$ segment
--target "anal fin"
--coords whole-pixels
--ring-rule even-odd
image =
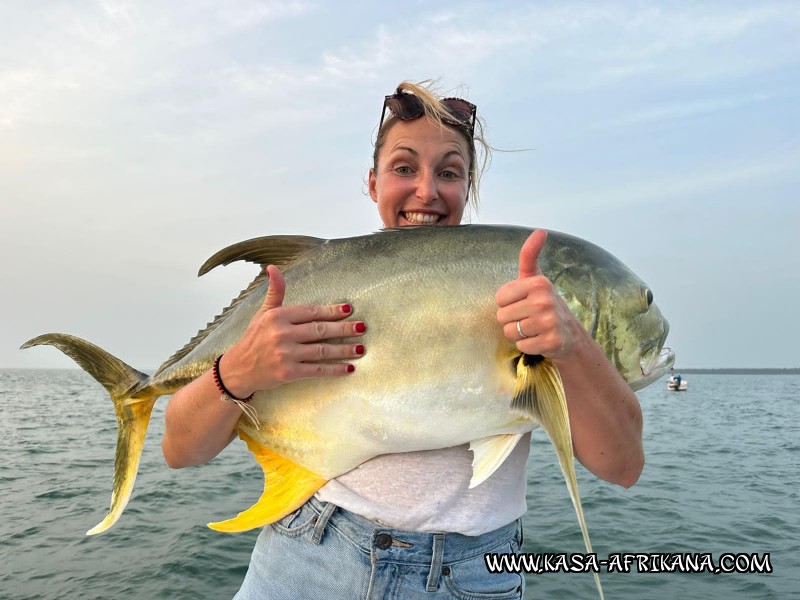
[[[473,453],[473,472],[469,486],[469,490],[482,483],[492,475],[508,457],[522,436],[522,434],[500,434],[471,441],[470,448]]]
[[[232,519],[207,524],[212,530],[231,533],[246,531],[273,523],[297,509],[328,481],[323,477],[268,449],[250,437],[240,432],[240,436],[247,444],[248,448],[254,455],[264,472],[264,490],[258,501],[251,507]]]

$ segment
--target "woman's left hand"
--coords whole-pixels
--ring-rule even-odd
[[[496,294],[497,316],[506,338],[515,343],[519,351],[532,355],[541,355],[556,360],[566,394],[575,456],[589,471],[606,480],[627,487],[633,485],[641,473],[644,462],[642,443],[642,414],[637,398],[596,343],[572,314],[550,280],[543,276],[539,268],[538,259],[547,237],[545,230],[538,230],[529,235],[520,252],[519,277],[501,287]],[[518,323],[524,337],[518,331]]]
[[[553,359],[564,358],[579,340],[580,326],[550,280],[540,272],[538,258],[547,238],[546,230],[536,230],[528,238],[520,251],[519,274],[518,279],[508,282],[497,291],[495,298],[498,305],[497,318],[507,339],[515,343],[520,352],[531,355],[541,355]]]

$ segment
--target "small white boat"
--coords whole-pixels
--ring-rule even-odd
[[[667,383],[667,387],[668,391],[687,391],[687,381],[679,375],[671,375]]]

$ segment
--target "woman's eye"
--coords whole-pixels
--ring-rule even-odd
[[[441,173],[441,177],[444,179],[449,180],[456,179],[459,177],[458,173],[448,170],[446,170]]]
[[[404,175],[411,174],[412,172],[411,168],[407,166],[399,166],[394,169],[397,174]]]

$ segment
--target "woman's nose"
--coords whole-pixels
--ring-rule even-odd
[[[417,182],[417,188],[416,193],[418,198],[424,202],[429,203],[438,198],[438,190],[437,183],[434,173],[420,172]]]

